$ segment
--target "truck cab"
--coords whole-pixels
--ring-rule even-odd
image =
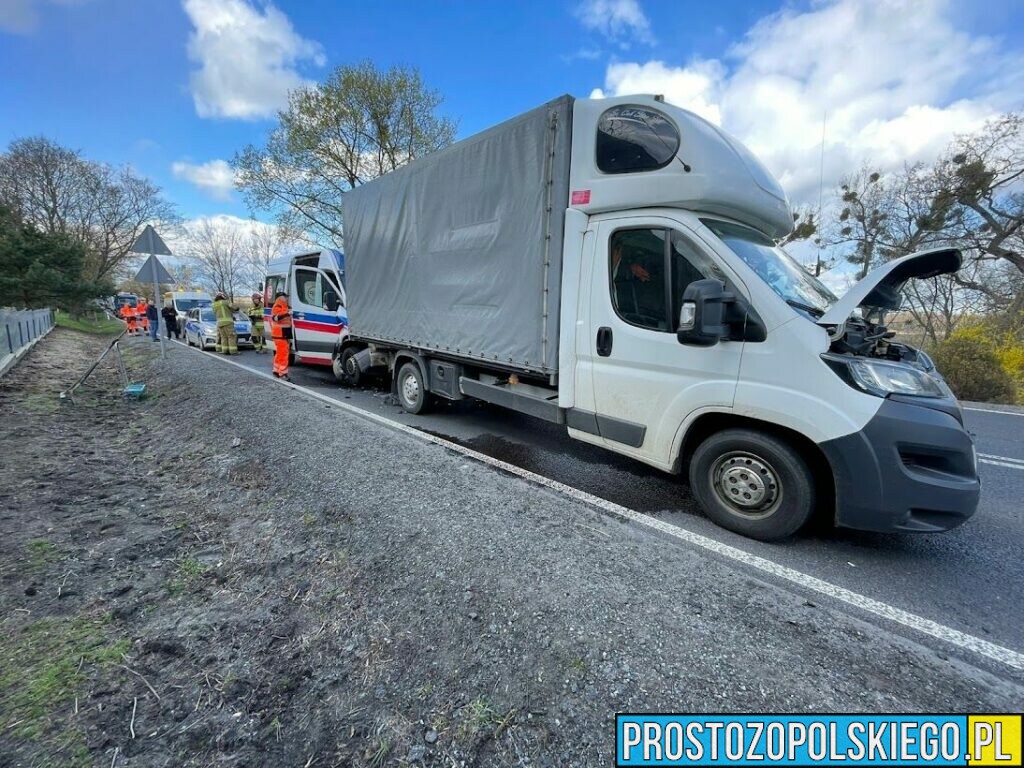
[[[566,253],[579,253],[578,288],[563,296],[562,350],[568,350],[559,404],[568,410],[569,433],[583,441],[599,444],[667,471],[686,471],[697,499],[715,521],[740,532],[767,539],[793,532],[814,511],[826,507],[839,525],[876,530],[937,531],[957,526],[973,513],[980,493],[973,448],[954,396],[924,353],[889,340],[883,312],[900,308],[899,290],[908,279],[932,277],[959,268],[960,255],[947,249],[912,255],[879,268],[851,290],[845,303],[774,244],[793,227],[786,196],[768,172],[739,142],[695,115],[647,96],[575,103],[570,209],[587,217],[567,216]]]
[[[324,250],[294,255],[271,262],[263,289],[265,336],[270,339],[270,310],[279,291],[288,293],[293,321],[292,355],[296,362],[316,365],[331,366],[334,350],[347,333],[348,319],[346,304],[344,254],[335,250]]]

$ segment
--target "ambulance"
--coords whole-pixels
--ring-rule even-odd
[[[270,340],[270,312],[277,293],[283,291],[288,294],[293,320],[293,330],[291,362],[333,367],[334,352],[348,332],[348,319],[346,303],[344,255],[336,250],[320,250],[287,257],[270,262],[263,290],[264,300],[264,327],[266,338]]]

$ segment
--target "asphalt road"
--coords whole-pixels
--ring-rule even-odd
[[[992,457],[981,464],[983,489],[980,508],[973,519],[959,529],[935,535],[875,534],[817,526],[786,542],[771,544],[752,541],[719,528],[703,517],[684,482],[629,459],[568,438],[563,428],[494,406],[476,402],[445,403],[429,414],[414,416],[401,411],[386,389],[340,389],[327,368],[296,366],[290,372],[295,383],[315,389],[350,404],[437,435],[640,512],[646,513],[856,592],[1020,652],[1024,651],[1024,503],[1024,414],[967,410],[966,417],[980,454]],[[247,366],[269,372],[272,357],[248,351],[233,359]]]

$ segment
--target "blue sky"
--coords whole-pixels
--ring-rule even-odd
[[[935,155],[956,131],[969,130],[1002,111],[1021,108],[1024,60],[1024,3],[1013,0],[967,3],[836,0],[832,2],[594,0],[555,2],[381,2],[220,0],[29,0],[0,0],[0,146],[19,136],[43,134],[101,161],[129,164],[161,185],[187,218],[218,214],[249,215],[240,195],[226,188],[223,162],[247,142],[259,142],[274,122],[266,116],[287,85],[320,78],[334,66],[371,58],[377,65],[412,64],[446,97],[443,112],[457,119],[464,136],[565,92],[583,96],[643,90],[657,92],[722,124],[763,156],[796,200],[806,198],[817,179],[822,116],[831,115],[826,148],[829,181],[867,157],[883,166]]]

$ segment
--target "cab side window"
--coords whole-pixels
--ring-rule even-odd
[[[658,331],[675,333],[683,290],[693,281],[709,277],[724,279],[724,275],[709,257],[676,232],[660,228],[621,229],[612,233],[609,243],[609,271],[612,303],[618,315],[629,324]]]
[[[670,330],[667,322],[665,244],[666,229],[630,229],[613,232],[609,245],[611,286],[613,305],[620,316],[628,323],[656,330]]]
[[[296,294],[300,302],[309,306],[322,307],[322,289],[319,272],[303,269],[296,269],[295,276]]]
[[[264,297],[264,302],[266,306],[270,306],[274,303],[277,292],[286,291],[286,280],[284,276],[276,276],[268,276],[266,281]]]
[[[668,165],[675,156],[680,146],[680,135],[674,124],[663,114],[653,109],[636,105],[618,105],[607,110],[599,117],[596,140],[596,162],[599,170],[605,173],[625,173],[657,170]]]

